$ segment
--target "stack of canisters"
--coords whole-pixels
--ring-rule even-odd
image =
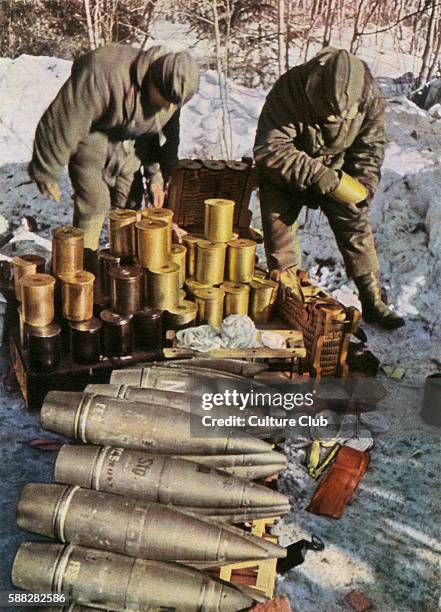
[[[257,275],[255,270],[256,244],[253,240],[236,238],[233,233],[234,204],[233,200],[217,199],[207,199],[205,203],[204,236],[187,235],[182,239],[187,249],[186,276],[185,286],[190,299],[194,301],[197,307],[197,323],[207,323],[216,328],[220,328],[223,318],[231,314],[249,315],[255,323],[266,323],[270,318],[277,295],[278,283]]]
[[[52,259],[51,274],[45,273],[45,259],[34,254],[18,256],[13,259],[13,267],[15,294],[19,303],[20,338],[23,346],[28,348],[30,367],[36,371],[45,371],[55,369],[59,364],[61,352],[69,343],[64,341],[71,333],[73,358],[80,363],[93,363],[99,360],[101,352],[100,331],[101,325],[99,320],[94,317],[94,274],[83,270],[83,231],[77,228],[63,226],[54,230],[52,244]]]
[[[11,573],[16,586],[34,592],[68,593],[75,603],[116,611],[170,609],[193,611],[236,611],[245,609],[264,599],[259,592],[221,581],[202,571],[222,565],[248,561],[255,563],[286,556],[286,551],[278,545],[236,527],[232,523],[288,513],[290,506],[285,496],[269,488],[215,467],[223,455],[231,466],[273,464],[268,473],[279,472],[286,464],[285,457],[273,451],[270,444],[249,434],[237,438],[230,432],[218,432],[216,437],[197,437],[190,434],[188,407],[190,372],[177,367],[170,376],[186,382],[180,391],[165,391],[157,386],[167,373],[155,371],[153,365],[150,377],[147,368],[128,370],[124,386],[117,384],[90,386],[83,393],[49,392],[42,408],[41,421],[44,428],[78,440],[82,444],[62,446],[55,465],[55,484],[30,484],[25,487],[18,503],[17,521],[20,527],[58,541],[54,542],[25,542],[18,550]],[[220,371],[193,373],[192,397],[209,385],[233,385],[238,388],[250,388],[252,381]]]

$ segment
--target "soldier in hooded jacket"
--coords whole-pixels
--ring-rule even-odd
[[[309,61],[293,68],[280,77],[268,95],[259,119],[254,149],[254,154],[258,170],[260,199],[265,246],[269,268],[285,273],[281,277],[295,283],[295,273],[301,264],[301,252],[296,231],[296,220],[303,206],[321,209],[327,217],[344,261],[347,274],[357,284],[364,319],[390,329],[402,326],[405,322],[382,301],[375,244],[367,214],[368,206],[378,187],[386,140],[385,131],[385,101],[366,64],[345,50],[325,48]],[[342,186],[345,173],[358,181],[358,187],[365,191],[366,198],[360,202],[356,196],[343,203],[332,196]]]
[[[187,52],[167,53],[163,47],[155,46],[145,51],[125,45],[114,44],[87,53],[74,62],[70,76],[42,117],[37,128],[29,173],[43,195],[59,202],[61,195],[59,182],[63,169],[67,164],[74,193],[73,225],[84,230],[85,265],[93,270],[96,265],[96,253],[104,220],[111,206],[130,208],[140,206],[143,190],[141,164],[150,188],[150,195],[155,206],[162,206],[164,198],[163,185],[177,159],[179,140],[179,122],[180,108],[198,91],[198,66]]]

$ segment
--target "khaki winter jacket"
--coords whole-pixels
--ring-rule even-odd
[[[149,104],[145,87],[141,87],[151,64],[166,52],[164,48],[156,46],[144,51],[125,45],[113,44],[88,53],[74,62],[70,76],[42,117],[37,127],[32,160],[29,167],[30,176],[38,182],[58,181],[63,169],[69,162],[70,158],[76,154],[79,144],[87,139],[90,134],[97,131],[106,134],[110,142],[131,141],[140,160],[147,165],[147,173],[153,177],[153,181],[160,182],[159,161],[167,173],[176,160],[179,143],[179,111],[152,108]],[[166,139],[164,146],[159,145],[160,131]],[[112,160],[116,173],[119,165]]]
[[[279,78],[268,95],[258,122],[254,153],[257,165],[262,176],[304,192],[309,187],[317,183],[327,168],[342,169],[365,184],[371,196],[375,193],[380,179],[380,170],[384,155],[385,138],[385,102],[384,97],[368,71],[362,101],[354,118],[340,119],[331,124],[315,116],[305,92],[308,78],[329,50],[290,70]]]

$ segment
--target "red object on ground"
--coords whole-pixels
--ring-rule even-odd
[[[363,594],[359,592],[354,590],[349,593],[345,596],[345,601],[357,612],[366,612],[372,609],[373,605],[371,601],[366,598]]]
[[[366,471],[369,463],[370,457],[368,452],[358,451],[349,447],[343,446],[338,452],[336,460],[325,477],[320,483],[313,496],[307,510],[313,513],[337,518],[341,517],[347,504],[353,496],[361,479]]]
[[[53,439],[39,438],[41,439],[36,439],[29,441],[29,446],[37,448],[46,451],[50,452],[59,451],[63,444],[63,443]]]
[[[264,604],[258,604],[251,608],[249,612],[292,612],[289,602],[287,597],[278,597]]]

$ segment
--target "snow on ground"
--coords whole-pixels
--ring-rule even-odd
[[[439,536],[433,514],[437,510],[434,496],[440,465],[434,451],[436,430],[421,423],[416,417],[417,397],[410,394],[388,410],[389,418],[398,421],[405,415],[406,425],[400,436],[378,441],[372,456],[372,462],[353,504],[339,521],[314,517],[303,510],[315,486],[295,460],[294,451],[288,448],[293,460],[281,483],[296,497],[294,510],[278,529],[287,543],[316,531],[327,542],[324,553],[310,553],[305,564],[280,581],[279,590],[288,592],[294,608],[314,612],[318,610],[347,610],[343,596],[355,586],[369,596],[381,612],[436,611],[437,555],[439,551]],[[388,289],[389,300],[409,319],[405,328],[388,333],[364,325],[369,347],[385,366],[405,368],[403,383],[416,391],[427,374],[441,367],[440,335],[441,268],[441,122],[403,98],[394,98],[388,104],[388,143],[382,181],[370,213],[377,243],[383,282]],[[0,58],[0,229],[17,226],[24,214],[34,214],[41,228],[40,235],[49,239],[51,229],[70,220],[70,187],[66,176],[62,180],[63,198],[59,204],[44,200],[26,175],[26,162],[30,159],[33,135],[38,118],[69,73],[71,63],[53,58],[22,56],[14,60]],[[216,72],[209,71],[202,74],[200,91],[183,110],[180,157],[222,157],[220,145],[222,116]],[[352,285],[346,281],[334,240],[325,218],[317,211],[310,211],[301,231],[305,267],[311,270],[317,280],[347,304],[358,303]],[[266,93],[260,89],[248,89],[230,82],[229,103],[233,137],[233,157],[250,156],[256,122]],[[404,71],[414,69],[413,58],[402,58],[391,67],[392,57],[369,47],[377,75],[396,77]],[[187,46],[184,29],[179,36],[173,28],[159,29],[152,44],[173,42],[176,49]],[[26,242],[6,246],[1,252],[7,256],[37,248]],[[253,197],[254,224],[259,225],[257,198]],[[197,55],[203,57],[204,49],[195,41],[190,42]],[[413,451],[422,451],[418,459],[409,458]]]

